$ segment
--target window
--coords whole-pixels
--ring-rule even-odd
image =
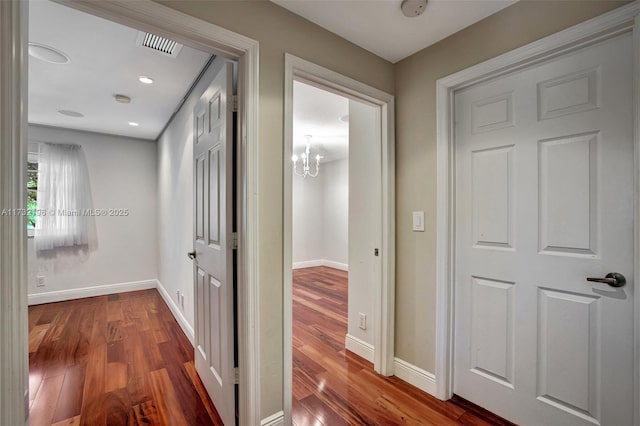
[[[37,197],[38,183],[38,163],[30,159],[27,165],[27,230],[33,232],[36,226]]]
[[[61,248],[80,248],[84,250],[92,250],[96,248],[96,236],[87,166],[81,145],[41,142],[37,158],[37,169],[31,166],[32,172],[30,183],[37,175],[37,180],[29,185],[37,187],[37,199],[33,201],[37,208],[34,220],[31,224],[35,223],[36,227],[35,243],[36,253],[44,252]]]

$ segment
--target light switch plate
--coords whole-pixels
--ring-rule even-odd
[[[416,232],[424,232],[425,229],[424,224],[424,218],[425,216],[424,211],[417,211],[413,212],[413,231]]]

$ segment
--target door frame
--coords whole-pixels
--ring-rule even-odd
[[[454,354],[454,335],[455,231],[455,165],[454,96],[456,91],[529,67],[623,33],[631,33],[633,37],[634,65],[634,76],[633,91],[635,116],[634,129],[634,229],[635,238],[634,287],[634,399],[635,403],[634,412],[635,425],[640,424],[640,217],[640,20],[640,1],[636,1],[612,11],[484,62],[438,80],[436,84],[437,94],[437,251],[436,342],[436,396],[445,401],[453,396]]]
[[[28,328],[27,291],[27,239],[26,220],[24,216],[0,217],[0,340],[3,344],[0,349],[0,368],[2,372],[0,383],[0,424],[25,424],[28,406],[28,351],[27,332]],[[26,208],[26,196],[27,124],[27,77],[26,71],[28,33],[27,28],[28,16],[27,3],[23,1],[5,1],[0,3],[0,99],[0,209]]]
[[[96,2],[83,0],[52,0],[61,4],[134,28],[156,33],[211,53],[239,61],[238,84],[238,139],[239,143],[238,168],[238,280],[239,398],[240,424],[260,424],[260,355],[259,320],[260,316],[258,270],[259,261],[258,238],[258,125],[259,45],[257,41],[150,0],[117,0]],[[26,51],[28,20],[27,2],[23,0],[0,1],[0,17],[3,27],[0,47],[3,60],[0,65],[0,88],[3,95],[0,111],[0,159],[3,181],[9,184],[0,186],[0,200],[7,205],[22,206],[24,202],[26,151],[27,107],[27,77]],[[8,223],[2,219],[0,229],[7,238],[0,239],[0,253],[12,253],[9,259],[0,257],[2,286],[0,292],[2,306],[13,309],[1,309],[0,342],[12,342],[0,354],[3,369],[13,366],[11,379],[0,382],[0,424],[21,424],[28,409],[28,402],[23,394],[27,382],[28,366],[26,359],[27,302],[26,293],[26,226],[22,217]]]
[[[380,107],[381,139],[381,200],[382,204],[381,219],[381,268],[379,277],[374,285],[374,370],[380,374],[387,376],[393,375],[394,359],[395,293],[395,102],[394,96],[380,90],[321,66],[287,53],[285,57],[284,95],[284,175],[283,216],[284,340],[284,405],[285,419],[288,423],[291,419],[292,401],[293,336],[292,230],[292,179],[293,171],[290,159],[293,153],[293,80],[301,81],[331,92]]]

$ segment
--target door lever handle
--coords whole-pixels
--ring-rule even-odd
[[[192,260],[195,260],[197,256],[196,253],[195,249],[194,251],[189,252],[187,253],[188,257]]]
[[[587,277],[587,281],[607,284],[612,287],[623,287],[626,283],[626,278],[621,274],[616,272],[612,272],[607,274],[605,278],[601,278]]]

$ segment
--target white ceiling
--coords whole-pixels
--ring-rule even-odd
[[[349,99],[301,82],[294,81],[293,111],[293,142],[294,154],[300,155],[304,151],[306,143],[305,135],[311,135],[311,153],[314,157],[318,153],[324,157],[323,161],[327,162],[348,157],[349,124],[341,121],[339,118],[349,114]]]
[[[66,64],[53,64],[29,57],[29,122],[39,124],[155,140],[209,59],[211,55],[184,46],[176,59],[136,45],[138,31],[46,0],[31,0],[30,4],[29,21],[29,41],[57,48],[72,59]],[[117,93],[132,97],[131,104],[118,104],[112,96]],[[81,119],[60,115],[57,110],[72,110],[85,114]],[[152,85],[141,84],[137,78],[144,75],[155,79]],[[139,122],[138,128],[129,126],[129,122]]]
[[[516,2],[518,0],[429,0],[425,12],[417,17],[408,18],[403,15],[400,8],[401,0],[270,0],[275,3],[311,21],[369,51],[393,63],[397,62],[491,15]]]

